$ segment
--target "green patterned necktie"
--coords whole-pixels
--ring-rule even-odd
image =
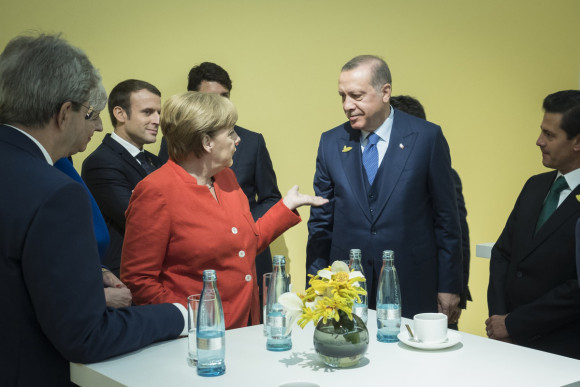
[[[569,187],[564,176],[559,176],[552,185],[542,208],[536,227],[536,234],[541,227],[550,217],[556,209],[557,209],[560,195],[561,192]]]

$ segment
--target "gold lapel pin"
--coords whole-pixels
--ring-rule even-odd
[[[353,148],[351,147],[347,147],[345,144],[342,150],[343,153],[348,152]]]
[[[577,202],[578,200],[580,203],[580,194],[578,195],[576,195]]]

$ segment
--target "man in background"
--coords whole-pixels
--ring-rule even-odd
[[[0,323],[0,371],[3,386],[70,386],[69,362],[92,363],[142,347],[156,341],[174,338],[184,331],[186,311],[182,306],[164,304],[116,309],[106,307],[97,244],[93,229],[88,195],[81,185],[52,166],[55,161],[72,153],[80,142],[86,141],[85,121],[89,115],[88,96],[101,82],[100,76],[81,49],[70,46],[58,36],[42,35],[36,37],[18,37],[10,41],[0,56],[0,123],[0,164],[0,177],[6,184],[0,192],[0,268],[0,304],[4,313]]]
[[[102,213],[110,233],[111,243],[102,261],[115,275],[119,276],[122,248],[125,229],[125,215],[133,189],[145,177],[162,164],[156,155],[144,150],[144,145],[154,143],[158,133],[161,107],[161,93],[156,87],[147,82],[131,79],[122,82],[115,86],[109,95],[108,104],[109,113],[114,130],[112,134],[107,134],[99,147],[84,160],[82,167],[82,177],[95,199]]]
[[[466,302],[472,300],[468,285],[470,268],[470,244],[468,224],[466,218],[467,214],[464,197],[462,193],[462,184],[459,176],[455,169],[451,168],[451,173],[455,188],[456,198],[461,230],[463,273],[463,289],[460,295],[459,309],[466,309]],[[391,106],[399,110],[419,118],[426,120],[426,113],[421,103],[416,99],[410,96],[404,95],[398,96],[391,96],[390,101]],[[449,323],[449,329],[458,329],[458,323],[453,324]]]
[[[552,171],[533,176],[525,184],[507,221],[505,228],[492,249],[488,293],[489,318],[485,322],[488,336],[493,339],[505,341],[532,348],[580,359],[580,290],[577,277],[576,258],[575,228],[580,212],[580,90],[565,90],[548,95],[543,102],[544,116],[540,127],[541,131],[536,144],[540,147],[543,165]]]
[[[238,182],[248,199],[252,215],[255,221],[262,216],[275,204],[282,198],[278,189],[276,177],[264,139],[261,134],[248,130],[236,125],[235,130],[241,140],[234,154],[232,167]],[[209,62],[204,62],[189,71],[187,91],[194,91],[219,94],[226,98],[230,98],[232,83],[228,73],[219,65]],[[262,275],[272,271],[272,260],[270,251],[268,247],[263,253],[256,255],[256,278],[258,282],[260,298],[264,297],[262,286]],[[164,162],[168,160],[167,145],[163,138],[159,155],[160,159]]]
[[[391,94],[391,74],[387,65],[380,57],[365,55],[353,58],[343,66],[339,79],[338,90],[348,122],[322,134],[317,157],[314,188],[316,195],[328,198],[330,203],[310,211],[306,272],[313,275],[334,260],[347,260],[351,248],[360,248],[369,294],[369,307],[374,308],[383,250],[393,250],[401,288],[403,316],[412,318],[416,313],[441,311],[447,315],[450,323],[457,323],[459,296],[463,287],[460,230],[454,184],[451,178],[451,163],[448,145],[439,126],[391,108],[389,101]]]

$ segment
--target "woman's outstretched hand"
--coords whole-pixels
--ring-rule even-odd
[[[328,199],[323,198],[319,196],[315,196],[307,195],[299,193],[299,188],[297,184],[288,191],[286,196],[283,199],[284,204],[291,210],[295,210],[299,207],[306,205],[309,205],[317,207],[328,203]]]

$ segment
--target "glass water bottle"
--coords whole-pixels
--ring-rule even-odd
[[[270,285],[268,289],[267,307],[267,349],[271,351],[284,351],[292,349],[291,332],[287,332],[287,319],[283,311],[282,305],[278,303],[279,296],[289,291],[289,282],[286,274],[285,259],[284,255],[275,255],[273,258],[273,270]]]
[[[397,342],[400,330],[401,318],[401,296],[399,283],[397,273],[394,264],[394,252],[390,250],[383,251],[383,264],[380,275],[377,291],[376,313],[377,315],[377,340],[381,342]]]
[[[197,353],[198,357],[197,370],[198,375],[203,376],[218,376],[225,373],[225,327],[223,309],[216,283],[217,277],[215,270],[204,270],[203,277],[204,282],[199,304],[197,320]]]
[[[356,299],[353,306],[353,313],[360,317],[366,325],[368,318],[368,295],[360,295],[361,302],[359,303]],[[361,272],[362,276],[366,278],[361,262],[362,256],[360,249],[351,249],[350,254],[349,269],[352,270]],[[358,285],[366,291],[367,287],[366,282],[359,282]]]

